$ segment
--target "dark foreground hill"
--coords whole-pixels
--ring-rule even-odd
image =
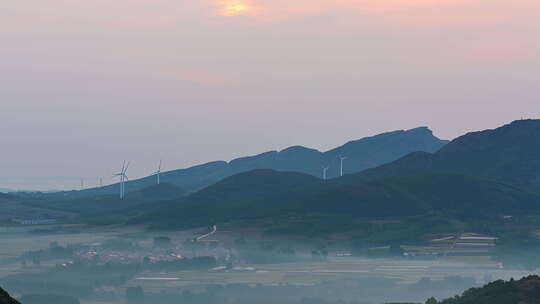
[[[232,175],[258,169],[272,169],[278,171],[288,171],[299,172],[322,178],[322,166],[329,167],[327,174],[328,178],[333,178],[340,175],[340,157],[347,157],[344,169],[344,173],[354,173],[393,161],[409,153],[417,151],[436,152],[448,142],[434,136],[427,127],[389,132],[349,142],[344,145],[325,152],[300,146],[295,146],[279,151],[272,151],[253,156],[239,158],[229,162],[217,161],[204,164],[185,169],[171,171],[162,173],[160,178],[163,182],[175,185],[189,192],[193,192],[204,188]],[[119,188],[118,184],[105,187],[47,195],[57,197],[74,197],[116,194]],[[131,192],[140,190],[156,183],[156,177],[152,176],[130,181],[126,184],[126,191]]]
[[[62,295],[46,294],[28,294],[21,296],[20,301],[24,304],[80,304],[80,302],[77,298],[69,296]]]
[[[432,300],[428,301],[429,304],[514,304],[540,304],[540,276],[530,276],[517,281],[513,280],[505,282],[506,281],[496,281],[481,288],[475,288],[467,290],[460,296],[439,302]]]
[[[7,292],[0,288],[0,304],[20,304],[19,302],[10,297],[10,296]]]
[[[540,196],[505,184],[463,175],[444,174],[409,177],[390,177],[358,182],[353,184],[343,184],[331,181],[325,182],[302,173],[280,172],[269,170],[256,170],[236,175],[189,196],[168,204],[160,210],[154,211],[135,219],[134,223],[150,223],[159,228],[186,228],[240,220],[272,218],[281,220],[288,217],[301,218],[312,214],[343,215],[359,218],[379,218],[413,216],[435,214],[464,218],[475,218],[508,214],[525,214],[529,212],[540,212]]]
[[[12,198],[13,196],[6,193],[4,193],[0,192],[0,199],[5,199]]]
[[[28,204],[31,200],[18,197],[15,195],[0,195],[0,222],[9,222],[13,220],[21,220],[49,218],[67,218],[75,216],[76,214],[63,210],[55,209],[54,207],[45,205],[38,205]]]
[[[338,214],[361,218],[376,218],[433,215],[474,219],[504,215],[536,214],[540,213],[540,195],[533,190],[540,179],[540,145],[540,121],[519,121],[497,129],[467,134],[453,141],[435,154],[414,152],[397,161],[365,172],[327,181],[298,173],[257,170],[233,176],[189,196],[169,203],[161,210],[151,211],[133,222],[150,223],[159,227],[187,227],[239,220],[269,218],[298,218],[313,214]]]
[[[122,201],[117,194],[103,195],[99,195],[87,197],[81,197],[57,199],[52,199],[49,197],[37,199],[25,198],[17,198],[24,206],[51,210],[63,211],[86,216],[93,216],[111,214],[120,215],[125,215],[125,210],[131,209],[141,205],[151,204],[155,210],[161,202],[180,198],[187,194],[184,190],[174,185],[166,183],[162,183],[158,185],[153,185],[134,192],[128,193]],[[3,210],[2,200],[0,200],[0,210]]]
[[[260,169],[232,176],[187,197],[168,203],[168,206],[157,211],[152,211],[138,218],[133,222],[142,223],[152,223],[159,227],[182,228],[209,225],[215,223],[220,223],[236,219],[259,218],[277,216],[284,212],[297,208],[298,204],[317,192],[323,184],[322,180],[306,174],[291,172],[281,172],[270,170]]]

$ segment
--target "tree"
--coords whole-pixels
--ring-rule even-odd
[[[433,297],[429,298],[426,302],[426,304],[438,304],[438,301]]]

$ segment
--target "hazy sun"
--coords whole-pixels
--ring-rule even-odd
[[[249,14],[253,9],[251,5],[246,1],[240,0],[221,0],[217,2],[221,7],[221,14],[222,16],[231,17]]]

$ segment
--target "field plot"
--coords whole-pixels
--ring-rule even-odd
[[[514,271],[499,269],[494,263],[488,264],[483,263],[477,265],[451,261],[418,261],[383,259],[369,259],[351,258],[349,259],[335,259],[324,262],[291,263],[264,265],[253,265],[254,270],[250,272],[175,272],[141,276],[130,282],[132,286],[140,285],[149,290],[156,291],[171,288],[179,288],[198,285],[217,284],[289,284],[312,285],[326,281],[349,279],[358,279],[376,277],[394,279],[401,284],[414,283],[423,278],[438,280],[451,276],[457,276],[472,277],[479,280],[488,275],[494,278],[522,277],[530,273],[525,271]]]
[[[371,290],[374,280],[386,288],[405,290],[426,281],[432,284],[453,284],[457,281],[480,284],[487,280],[520,278],[531,273],[504,269],[503,265],[491,259],[491,250],[480,248],[460,248],[436,246],[402,246],[402,253],[390,258],[390,246],[370,248],[366,255],[371,258],[354,257],[347,243],[329,244],[324,248],[325,254],[314,254],[313,248],[321,248],[319,243],[277,241],[253,235],[247,240],[242,237],[246,234],[220,230],[207,241],[193,242],[194,237],[208,233],[208,229],[197,229],[189,231],[149,231],[141,227],[97,227],[77,225],[49,225],[51,226],[11,227],[5,231],[0,231],[0,278],[8,279],[10,274],[31,277],[53,269],[68,267],[72,272],[55,272],[61,284],[69,284],[72,276],[84,276],[97,282],[108,282],[94,289],[94,297],[81,297],[83,304],[111,304],[119,301],[106,299],[124,299],[127,287],[141,286],[147,293],[182,293],[186,291],[204,293],[214,285],[234,285],[259,288],[273,288],[281,284],[296,285],[288,288],[317,289],[319,285],[334,288],[364,288]],[[80,251],[72,252],[70,256],[50,255],[38,263],[20,258],[22,254],[38,250],[50,250],[51,243],[57,243],[63,246],[84,244],[90,246],[79,246]],[[89,272],[72,262],[80,258],[96,267],[98,273]],[[210,259],[210,263],[195,267],[190,262],[197,258]],[[462,290],[445,291],[450,296]],[[104,291],[108,292],[107,296],[99,296]]]

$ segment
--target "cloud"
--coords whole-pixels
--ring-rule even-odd
[[[119,0],[115,1],[99,0],[90,1],[78,0],[59,0],[35,1],[13,1],[0,12],[0,32],[41,32],[46,31],[58,33],[107,31],[119,32],[136,31],[172,31],[188,27],[228,23],[269,24],[284,23],[314,17],[335,16],[330,24],[321,21],[317,29],[337,25],[344,27],[364,26],[366,22],[425,27],[461,24],[479,24],[487,21],[512,19],[511,13],[525,14],[525,18],[536,18],[531,14],[540,8],[540,2],[531,0],[515,0],[510,7],[507,2],[500,0],[211,0],[189,1],[163,0]]]
[[[217,0],[216,4],[218,8],[216,13],[220,16],[225,17],[234,17],[250,15],[256,14],[259,10],[259,7],[254,5],[251,0]]]
[[[407,9],[418,9],[470,2],[463,0],[296,0],[292,1],[288,0],[211,0],[220,8],[217,12],[217,15],[225,17],[257,14],[264,21],[281,19],[309,15],[316,15],[332,13],[338,11],[348,11],[353,10],[359,13],[372,13],[389,12]]]

